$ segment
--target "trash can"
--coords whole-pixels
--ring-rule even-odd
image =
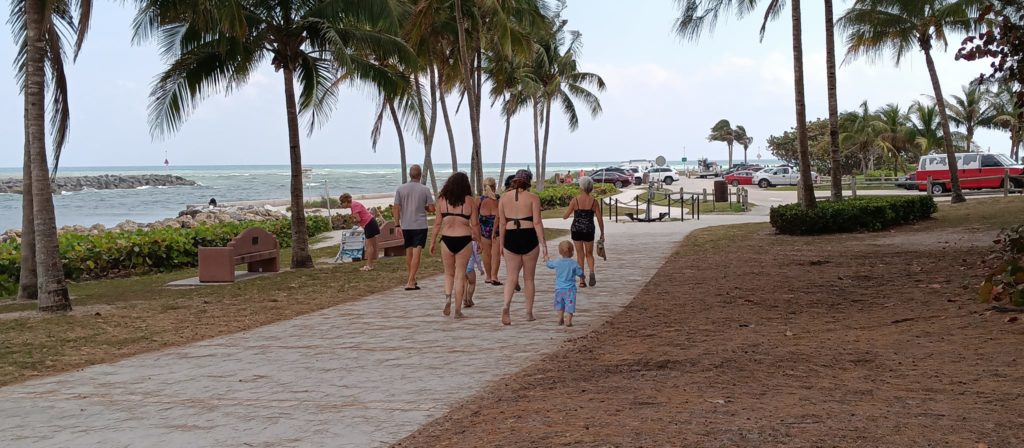
[[[714,202],[729,202],[729,198],[728,185],[725,180],[714,180]]]

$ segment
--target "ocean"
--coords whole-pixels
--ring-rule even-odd
[[[289,198],[289,169],[288,165],[272,166],[241,166],[226,166],[116,167],[66,167],[60,169],[58,176],[78,176],[108,174],[134,175],[139,174],[173,174],[198,182],[198,187],[145,187],[129,190],[93,190],[65,193],[54,197],[58,226],[78,224],[88,226],[96,223],[111,226],[128,219],[144,223],[175,216],[189,204],[205,204],[213,197],[220,203],[236,201],[283,199]],[[313,170],[306,182],[305,197],[310,198],[322,197],[327,190],[334,198],[344,192],[363,194],[392,192],[401,182],[400,164],[384,165],[306,165]],[[0,194],[0,230],[21,227],[21,194]],[[619,164],[608,162],[582,162],[578,163],[548,163],[549,173],[592,169]],[[437,164],[436,168],[439,185],[451,174],[451,164]],[[0,168],[0,178],[21,178],[21,167],[13,168]],[[501,164],[484,164],[485,176],[498,177]],[[532,167],[532,163],[508,163],[506,167],[507,175],[518,169]]]

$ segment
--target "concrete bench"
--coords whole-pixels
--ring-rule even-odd
[[[262,228],[253,227],[245,230],[231,241],[226,247],[199,247],[199,281],[204,283],[209,282],[235,282],[235,266],[239,264],[247,264],[247,272],[279,272],[280,245],[274,236]]]

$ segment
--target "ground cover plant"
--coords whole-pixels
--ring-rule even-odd
[[[1007,302],[1017,307],[1024,307],[1024,225],[1018,225],[1002,230],[995,241],[996,249],[989,259],[997,264],[986,277],[979,292],[979,297],[983,303],[993,302]]]
[[[822,201],[815,209],[806,209],[796,204],[791,204],[772,207],[770,214],[770,223],[778,233],[793,235],[808,235],[865,231],[876,231],[929,218],[937,211],[937,205],[931,196],[870,196],[846,199],[839,201]]]
[[[573,184],[563,184],[554,186],[547,187],[541,192],[536,192],[540,199],[542,209],[547,210],[562,207],[569,207],[570,201],[580,193],[579,185]],[[620,190],[609,184],[599,183],[595,183],[593,194],[596,198],[601,198],[617,194]]]

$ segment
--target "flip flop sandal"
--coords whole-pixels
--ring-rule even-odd
[[[412,287],[405,287],[404,290],[409,291],[418,290],[422,289],[420,287],[416,286]]]
[[[594,286],[596,285],[596,276],[594,272],[590,272],[589,277],[589,286],[593,287]]]
[[[499,281],[495,280],[488,283],[492,284],[490,285],[497,286],[503,286],[503,283]]]

